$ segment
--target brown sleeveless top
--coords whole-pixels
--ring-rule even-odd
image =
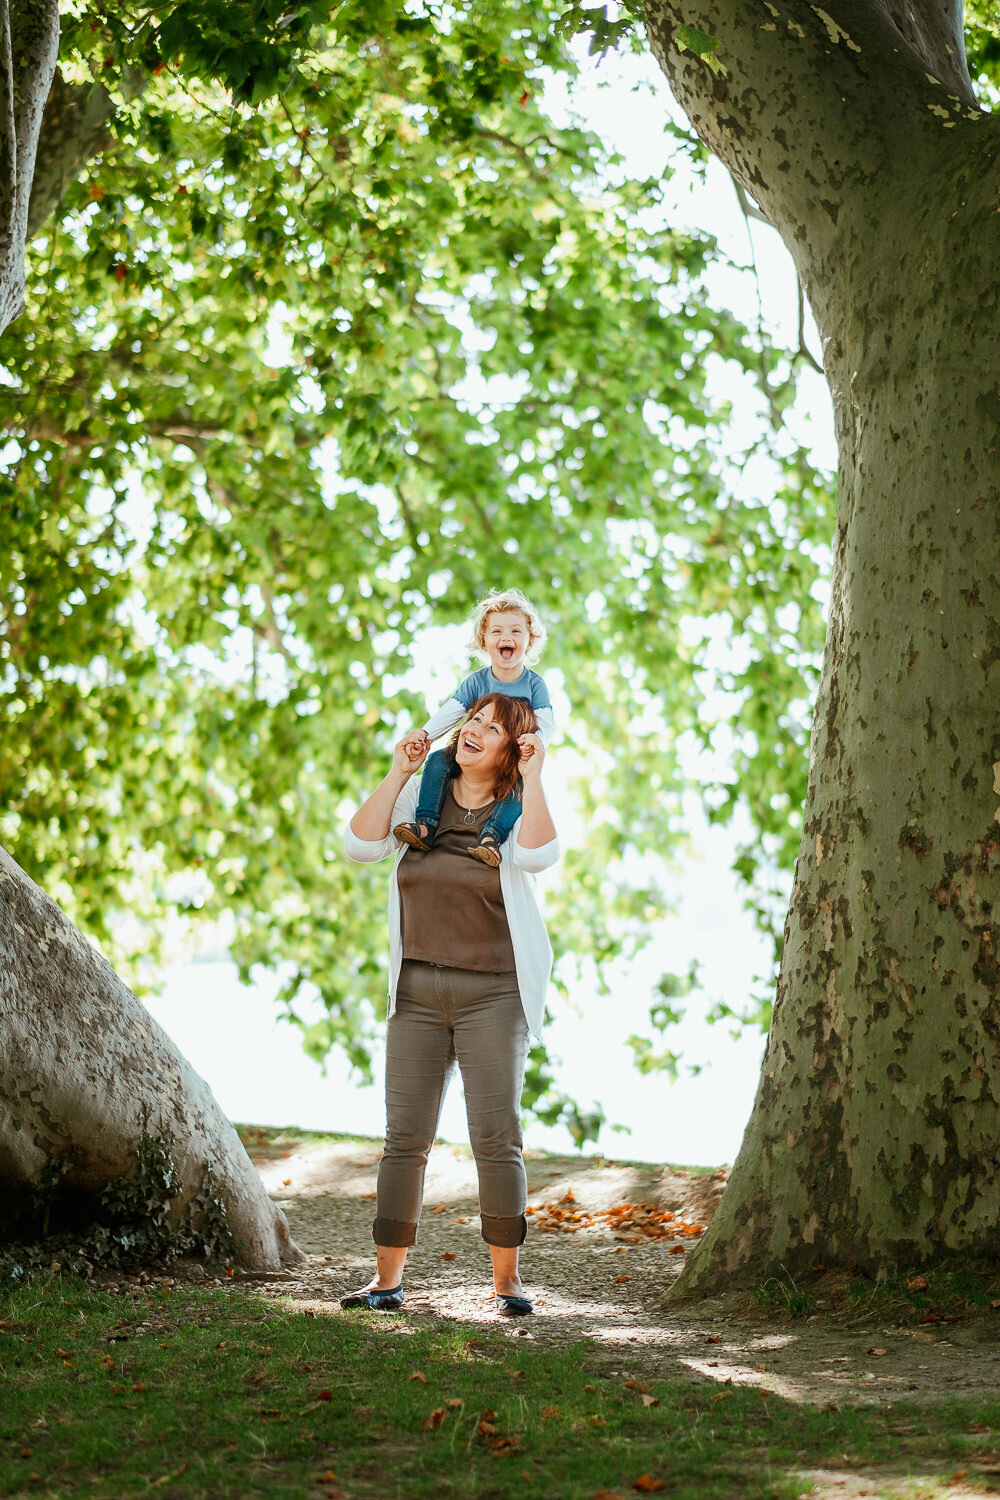
[[[500,886],[500,870],[485,865],[464,852],[479,840],[484,824],[497,803],[468,812],[456,803],[450,782],[446,791],[434,844],[428,853],[410,848],[397,867],[402,919],[402,950],[404,958],[488,973],[511,972],[515,967],[514,953]],[[509,858],[505,844],[502,857]]]

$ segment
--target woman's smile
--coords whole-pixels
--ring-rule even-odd
[[[485,707],[460,732],[456,749],[456,761],[459,767],[469,766],[475,761],[480,761],[486,770],[493,769],[507,739],[507,735],[501,724],[493,718],[492,707]]]

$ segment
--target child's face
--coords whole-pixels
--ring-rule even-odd
[[[486,618],[484,629],[484,645],[489,657],[494,675],[500,680],[512,681],[521,675],[525,656],[531,644],[530,629],[528,619],[522,611],[492,611]]]

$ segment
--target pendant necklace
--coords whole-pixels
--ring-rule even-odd
[[[452,789],[453,799],[458,807],[463,811],[463,823],[467,826],[471,826],[475,823],[478,809],[474,808],[463,808],[462,804],[458,803],[457,798],[454,794],[454,789]]]

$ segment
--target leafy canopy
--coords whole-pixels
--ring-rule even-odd
[[[420,661],[427,625],[461,621],[489,586],[516,582],[539,604],[551,631],[542,669],[568,705],[588,839],[565,858],[549,921],[562,954],[599,965],[641,943],[663,902],[637,851],[668,852],[683,834],[682,795],[698,746],[723,755],[703,792],[714,817],[748,813],[755,833],[739,860],[768,920],[767,884],[790,867],[821,625],[816,597],[830,524],[828,486],[780,427],[795,384],[793,362],[709,301],[702,280],[713,242],[666,222],[663,179],[630,182],[585,127],[545,112],[545,77],[576,68],[553,4],[283,4],[196,0],[142,7],[81,2],[66,8],[62,66],[69,80],[100,79],[119,102],[102,153],[83,164],[33,249],[29,310],[4,339],[0,611],[0,839],[133,976],[171,910],[209,921],[231,912],[240,971],[281,964],[287,1013],[318,992],[326,1017],[305,1030],[312,1053],[339,1046],[363,1072],[385,989],[384,873],[349,865],[339,850],[343,817],[380,775],[394,737],[428,710],[406,673]],[[537,1113],[592,1136],[597,1124],[559,1095],[541,1050],[528,1078]],[[750,414],[735,433],[719,386],[736,381]],[[721,719],[703,707],[713,685],[731,690]],[[740,637],[740,651],[715,664],[718,638]]]

